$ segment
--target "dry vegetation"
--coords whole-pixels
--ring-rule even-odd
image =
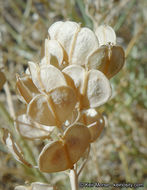
[[[89,159],[86,166],[81,175],[80,180],[90,182],[95,181],[105,183],[121,183],[125,182],[136,183],[144,183],[145,187],[139,189],[147,189],[147,182],[145,179],[147,172],[146,168],[147,164],[147,143],[146,139],[147,107],[147,98],[146,94],[147,84],[146,50],[147,42],[145,37],[147,34],[145,20],[147,20],[147,14],[145,8],[146,0],[108,0],[56,0],[52,1],[44,0],[0,0],[0,68],[2,68],[6,76],[7,80],[3,89],[0,93],[0,128],[13,128],[13,123],[11,116],[22,108],[22,104],[17,100],[15,89],[15,73],[23,73],[26,67],[28,60],[33,60],[38,62],[42,56],[43,48],[44,44],[42,44],[47,34],[47,30],[52,23],[59,20],[72,20],[77,22],[81,22],[83,26],[87,26],[93,29],[100,24],[105,23],[111,25],[115,30],[118,37],[117,41],[124,47],[126,54],[126,64],[120,73],[111,80],[113,91],[112,99],[104,106],[99,107],[107,119],[106,127],[100,138],[93,144]],[[15,161],[0,141],[0,190],[12,190],[18,184],[29,183],[33,181],[48,181],[53,184],[57,185],[58,189],[69,189],[69,181],[65,174],[61,173],[46,175],[42,175],[34,170],[29,169],[15,162]],[[27,146],[24,140],[20,142],[24,148],[28,146],[33,147],[34,145],[31,141]],[[26,155],[31,162],[35,162],[28,151]],[[35,147],[41,148],[42,144],[36,141]]]

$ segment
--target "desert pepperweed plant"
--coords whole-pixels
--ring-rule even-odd
[[[84,166],[85,160],[87,159],[90,149],[90,144],[94,142],[100,135],[104,127],[105,123],[103,116],[97,109],[111,98],[111,87],[109,79],[118,73],[124,64],[124,52],[122,48],[116,44],[116,36],[114,31],[110,26],[106,25],[99,26],[95,32],[75,22],[67,21],[59,21],[50,26],[47,39],[45,39],[45,48],[44,56],[38,64],[31,61],[28,62],[28,67],[22,77],[17,74],[16,90],[19,98],[25,105],[25,109],[18,114],[14,122],[16,130],[22,137],[32,141],[41,140],[44,145],[39,154],[36,166],[26,160],[19,146],[13,139],[12,135],[8,130],[4,130],[3,140],[10,151],[18,161],[30,167],[38,168],[41,172],[50,173],[66,171],[69,175],[72,190],[78,190],[78,177]],[[14,189],[19,190],[35,189],[42,190],[55,189],[54,184],[50,185],[37,182],[27,186],[18,186]],[[77,168],[77,162],[83,158],[83,163]]]

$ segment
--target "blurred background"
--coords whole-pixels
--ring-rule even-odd
[[[0,0],[0,67],[5,74],[7,81],[0,93],[0,128],[13,128],[13,123],[12,119],[14,112],[18,112],[22,107],[22,103],[17,99],[15,89],[16,73],[22,74],[26,68],[29,60],[39,62],[43,54],[44,40],[47,36],[47,31],[50,25],[56,21],[61,20],[70,20],[82,23],[82,25],[90,28],[94,30],[101,24],[107,24],[113,27],[117,36],[117,43],[124,48],[126,56],[126,63],[120,73],[111,80],[113,91],[112,99],[106,104],[99,109],[107,119],[105,128],[99,139],[93,144],[88,161],[80,177],[79,181],[110,183],[143,183],[145,187],[136,189],[147,189],[147,135],[146,125],[147,127],[147,85],[147,30],[147,1],[145,0],[59,0]],[[33,169],[29,169],[16,162],[0,141],[0,190],[13,190],[16,185],[28,183],[35,181],[48,181],[52,184],[56,184],[57,189],[64,190],[69,189],[69,180],[65,174],[61,172],[56,174],[43,175]],[[36,142],[35,146],[41,148],[40,142]],[[28,142],[29,148],[34,146],[32,142]],[[25,141],[19,145],[25,146]]]

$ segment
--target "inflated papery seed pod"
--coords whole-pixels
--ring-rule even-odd
[[[100,26],[96,29],[95,33],[98,39],[99,43],[100,46],[105,45],[111,44],[115,45],[116,43],[116,36],[115,32],[112,27],[111,27],[108,25],[102,25]]]
[[[29,186],[19,186],[15,187],[15,189],[13,190],[54,190],[56,189],[52,186],[51,185],[39,182],[35,182],[33,183]]]
[[[107,102],[111,95],[111,88],[110,84],[108,80],[103,73],[97,70],[90,70],[88,71],[83,68],[80,66],[74,65],[70,65],[63,70],[63,72],[71,78],[74,82],[77,91],[78,97],[79,95],[80,107],[81,109],[94,108],[95,108]]]
[[[6,81],[6,78],[3,72],[0,71],[0,90],[1,90],[3,86]]]
[[[64,22],[63,21],[59,21],[50,26],[50,27],[48,31],[50,39],[53,40],[57,40],[61,45],[65,51],[68,57],[68,63],[70,64],[85,65],[87,58],[91,53],[99,47],[98,39],[93,31],[87,28],[81,28],[80,24],[78,24],[75,22],[68,21]]]
[[[32,101],[28,104],[27,111],[28,116],[35,121],[43,125],[52,126],[61,126],[62,123],[65,122],[68,117],[72,112],[75,107],[77,101],[76,96],[74,91],[71,87],[65,86],[61,86],[52,90],[47,94],[49,95],[42,94],[38,95],[32,99]]]
[[[16,88],[17,94],[19,99],[25,103],[29,103],[32,99],[35,96],[40,93],[37,88],[34,84],[30,76],[29,75],[25,75],[21,77],[18,75],[16,75],[16,80],[17,78],[16,84]]]
[[[80,158],[86,150],[89,145],[90,141],[90,133],[87,127],[81,124],[76,124],[66,129],[64,134],[62,138],[62,140],[56,141],[51,142],[44,147],[40,154],[39,159],[39,167],[40,171],[49,173],[54,172],[65,171],[63,170],[71,169],[73,166]]]
[[[103,116],[98,111],[94,109],[90,109],[83,111],[79,120],[79,122],[81,122],[85,125],[86,125],[89,130],[91,137],[91,138],[90,142],[94,142],[100,135],[104,127],[105,123]]]
[[[26,114],[21,114],[23,115],[18,115],[16,120],[15,123],[16,128],[20,135],[27,139],[33,140],[36,139],[47,139],[45,138],[49,139],[50,137],[51,132],[54,130],[54,127],[49,127],[41,125],[35,122],[30,120]]]
[[[28,166],[28,167],[32,167],[32,165],[25,160],[24,157],[24,156],[21,149],[18,145],[13,139],[13,138],[11,134],[7,129],[3,129],[3,143],[5,144],[9,151],[17,161]]]
[[[67,63],[65,62],[69,61],[67,59],[67,54],[66,56],[65,52],[58,41],[54,40],[52,40],[46,39],[45,42],[45,55],[40,64],[41,65],[50,64],[60,69],[63,69],[66,65],[67,67]]]
[[[119,72],[123,66],[125,62],[125,54],[123,48],[119,46],[115,45],[116,46],[109,45],[105,45],[103,46],[102,46],[94,52],[88,57],[88,61],[86,65],[87,68],[90,69],[97,69],[104,73],[108,78],[111,78]]]
[[[52,65],[44,64],[40,66],[39,65],[32,62],[29,62],[29,66],[31,75],[33,82],[39,90],[47,93],[57,87],[62,86],[66,86],[67,84],[64,76],[61,71],[54,66]]]

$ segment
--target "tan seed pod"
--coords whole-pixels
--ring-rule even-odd
[[[95,33],[98,39],[99,43],[100,46],[105,45],[107,45],[109,43],[115,45],[116,43],[116,36],[115,32],[112,27],[111,27],[107,25],[103,25],[99,26],[96,30]]]
[[[40,171],[49,173],[54,172],[64,171],[64,170],[72,168],[75,162],[76,163],[78,161],[85,151],[89,145],[90,141],[90,135],[89,131],[86,127],[86,126],[80,124],[76,124],[68,128],[65,132],[63,138],[62,136],[63,141],[50,142],[50,143],[45,146],[40,154],[39,159],[39,167]]]
[[[74,92],[72,89],[72,88],[65,86],[60,86],[62,87],[58,87],[50,92],[48,95],[48,96],[43,95],[39,95],[34,98],[29,104],[27,110],[27,114],[35,121],[43,125],[54,126],[58,126],[62,124],[67,118],[71,113],[75,106],[76,102],[76,97]]]
[[[57,40],[62,46],[66,52],[68,56],[69,65],[70,64],[72,64],[85,65],[87,57],[96,49],[99,47],[98,41],[96,36],[94,33],[94,32],[87,28],[80,28],[80,25],[74,22],[68,21],[64,22],[57,22],[52,25],[51,26],[48,31],[49,33],[50,38],[53,39]]]
[[[22,151],[18,145],[13,139],[11,134],[7,129],[3,129],[4,134],[3,135],[3,141],[4,143],[7,147],[9,151],[17,161],[28,166],[28,167],[32,167],[33,166],[24,159],[24,155],[23,155]]]
[[[36,64],[32,62],[29,62],[29,66],[32,78],[33,81],[37,88],[42,91],[48,92],[57,87],[65,85],[66,86],[67,84],[63,74],[62,73],[62,72],[52,65],[43,65],[40,67]]]
[[[110,78],[117,74],[121,69],[123,66],[125,62],[125,54],[123,48],[119,46],[107,46],[103,47],[108,50],[105,51],[107,52],[106,55],[107,59],[103,59],[101,63],[98,67],[98,69],[104,73],[108,78]]]
[[[54,141],[49,143],[44,147],[39,156],[39,168],[41,172],[45,172],[49,173],[63,171],[69,168],[70,167],[68,161],[68,160],[64,147],[63,142],[59,141]]]
[[[39,94],[39,92],[35,85],[34,84],[30,76],[28,75],[26,75],[22,77],[19,77],[17,74],[16,78],[17,78],[16,86],[19,99],[25,103],[29,103],[35,95]]]
[[[107,102],[111,95],[111,89],[110,84],[108,80],[103,73],[97,70],[93,70],[87,71],[82,68],[82,67],[74,65],[72,65],[67,67],[62,71],[65,73],[70,77],[71,77],[74,82],[74,83],[77,88],[78,94],[80,94],[80,97],[81,109],[90,108],[94,108],[99,106]]]
[[[91,54],[88,58],[87,65],[88,69],[97,69],[104,73],[108,78],[110,78],[117,74],[120,71],[124,64],[125,60],[125,56],[123,48],[119,46],[113,46],[109,45],[107,46],[102,46],[97,50]]]
[[[70,162],[74,163],[73,164],[77,162],[83,154],[89,145],[90,141],[90,135],[89,131],[85,125],[77,124],[74,125],[68,128],[65,132],[65,133],[63,137],[64,141],[65,141],[66,147],[70,161]]]
[[[85,111],[83,111],[83,114],[82,112],[81,117],[79,121],[80,122],[81,122],[86,125],[89,130],[91,137],[91,138],[90,142],[94,142],[100,135],[104,127],[105,123],[103,116],[97,111],[94,109],[89,109]]]
[[[3,72],[0,71],[0,90],[1,90],[3,86],[6,81],[6,78]]]
[[[40,125],[37,123],[32,121],[24,114],[20,115],[19,115],[16,120],[15,123],[17,131],[19,132],[22,137],[23,135],[23,137],[31,140],[36,139],[42,139],[49,138],[51,132],[53,131],[54,127],[50,127],[46,128],[44,126]]]

